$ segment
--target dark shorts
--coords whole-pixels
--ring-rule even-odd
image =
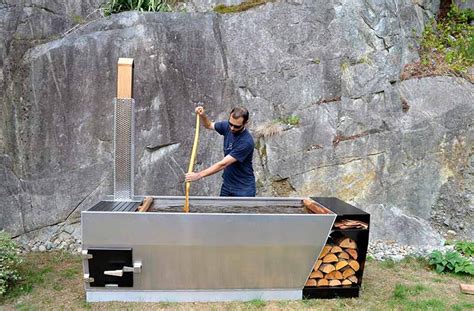
[[[220,196],[227,197],[255,197],[256,193],[256,189],[252,187],[248,189],[242,190],[231,190],[226,187],[224,186],[226,185],[222,185],[221,189]]]

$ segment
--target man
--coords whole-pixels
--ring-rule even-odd
[[[186,173],[186,181],[196,181],[200,179],[214,174],[224,169],[223,178],[223,183],[221,189],[220,196],[228,196],[251,197],[255,196],[256,192],[255,179],[252,164],[252,160],[254,145],[254,141],[250,133],[245,127],[247,123],[249,116],[247,109],[238,107],[232,109],[228,121],[214,122],[210,121],[206,115],[203,107],[199,106],[195,110],[200,117],[205,128],[216,130],[219,134],[224,136],[224,158],[210,167],[199,172]]]

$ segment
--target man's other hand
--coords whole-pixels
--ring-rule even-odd
[[[187,173],[185,174],[185,178],[186,182],[189,182],[196,181],[202,178],[200,174],[199,173],[191,172],[192,173]]]
[[[201,106],[197,106],[195,109],[196,114],[200,115],[200,116],[204,115],[205,111],[203,107]]]

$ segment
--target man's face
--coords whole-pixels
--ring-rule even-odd
[[[231,132],[235,134],[240,132],[244,130],[244,121],[243,117],[242,117],[235,119],[231,114],[228,120],[231,131]]]

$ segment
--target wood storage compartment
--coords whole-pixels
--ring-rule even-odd
[[[312,198],[319,206],[326,207],[338,215],[337,216],[327,241],[315,263],[303,290],[303,297],[307,299],[316,298],[358,297],[363,275],[367,252],[369,236],[370,219],[370,215],[357,208],[338,199],[334,198]]]

